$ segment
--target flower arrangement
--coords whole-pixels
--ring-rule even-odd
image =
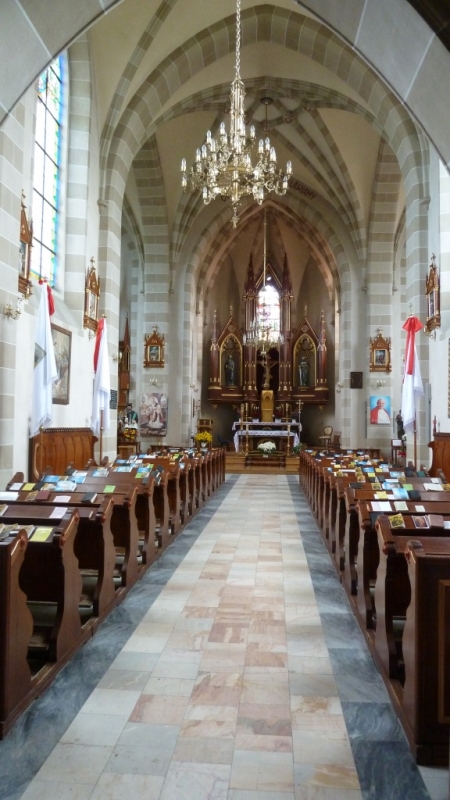
[[[273,442],[267,441],[266,442],[262,442],[258,444],[257,449],[262,452],[264,453],[262,454],[268,455],[276,451],[276,446]]]
[[[197,432],[194,436],[195,441],[199,444],[204,444],[208,445],[212,443],[212,435],[210,432],[206,431],[200,431],[202,432]]]

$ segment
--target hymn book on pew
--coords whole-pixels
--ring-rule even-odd
[[[82,496],[81,501],[84,504],[90,504],[94,503],[97,498],[97,493],[95,492],[88,492],[90,493],[86,493]]]
[[[412,516],[413,523],[416,528],[430,528],[428,520],[426,516]]]
[[[25,502],[33,502],[37,499],[38,491],[32,491],[28,493],[28,494],[25,498]]]
[[[405,524],[404,519],[401,513],[399,513],[389,518],[390,526],[393,529],[400,528],[404,528]]]
[[[25,530],[29,539],[35,529],[35,525],[19,525],[18,523],[14,523],[8,525],[0,524],[0,541],[1,541],[8,537],[11,533],[16,532],[20,530]]]
[[[36,542],[46,542],[50,534],[52,533],[53,529],[52,527],[36,527],[33,533],[29,537],[31,541]]]

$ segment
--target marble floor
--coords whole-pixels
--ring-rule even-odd
[[[231,475],[206,506],[62,672],[48,692],[26,712],[0,746],[0,800],[265,800],[443,800],[448,797],[448,770],[417,769],[379,675],[370,656],[295,476]]]

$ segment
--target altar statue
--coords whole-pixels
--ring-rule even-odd
[[[230,352],[224,366],[225,374],[225,380],[227,386],[235,386],[235,363]]]
[[[302,354],[299,365],[299,386],[309,386],[309,371],[310,369],[307,356]]]

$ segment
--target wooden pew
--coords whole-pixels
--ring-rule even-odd
[[[447,546],[450,542],[449,531],[441,526],[431,526],[427,528],[416,528],[413,522],[412,515],[408,516],[403,511],[405,528],[391,529],[388,515],[380,515],[375,524],[380,560],[376,577],[374,603],[376,611],[376,621],[375,646],[388,676],[403,682],[404,678],[402,650],[395,638],[394,620],[405,618],[407,608],[410,602],[410,588],[407,570],[407,563],[404,557],[407,543],[411,539],[423,541],[430,539],[449,539]],[[447,513],[443,517],[450,520],[450,504],[431,504],[435,513],[434,505],[445,505]]]
[[[405,665],[405,680],[402,703],[407,722],[405,729],[410,740],[414,744],[417,763],[448,766],[450,718],[448,699],[450,690],[450,661],[448,657],[450,562],[450,538],[433,541],[422,538],[407,545],[406,556],[411,594],[411,601],[407,611],[405,628],[403,634],[403,654]]]
[[[405,519],[406,528],[392,531],[387,518],[381,515],[377,521],[377,529],[383,546],[376,586],[376,603],[379,614],[374,642],[376,657],[389,681],[388,687],[392,696],[399,704],[402,722],[418,764],[447,766],[448,762],[448,743],[450,718],[445,703],[450,687],[450,669],[442,649],[447,633],[445,626],[450,582],[450,538],[445,535],[448,531],[439,527],[416,529],[411,520]],[[405,620],[403,633],[395,629],[396,620]]]
[[[75,550],[75,544],[78,533],[79,516],[78,511],[74,510],[64,516],[57,527],[52,527],[52,520],[45,525],[40,517],[34,517],[33,525],[48,527],[48,534],[45,540],[35,540],[36,533],[31,535],[19,579],[20,588],[24,591],[34,620],[33,636],[29,644],[28,657],[39,664],[51,661],[66,661],[79,645],[81,634],[81,625],[79,606],[82,589],[82,582]],[[9,516],[8,525],[11,519],[22,524],[21,506],[17,505]],[[2,517],[6,524],[6,513]]]
[[[25,594],[19,585],[19,576],[28,544],[27,533],[22,529],[0,539],[0,739],[4,736],[23,709],[32,684],[31,670],[27,660],[28,646],[33,630],[33,619],[27,604]]]
[[[158,490],[159,496],[155,507],[157,519],[162,511],[167,514],[167,530],[170,536],[175,536],[179,533],[181,526],[181,507],[180,474],[181,472],[179,464],[172,461],[169,456],[160,456],[152,454],[143,457],[143,463],[150,463],[154,466],[152,474],[156,475],[158,470],[163,470],[166,477]],[[163,497],[167,494],[167,498]]]
[[[344,584],[350,591],[351,598],[367,629],[371,629],[375,626],[374,617],[375,611],[373,594],[380,554],[377,536],[374,525],[379,512],[371,512],[371,503],[376,500],[374,490],[347,488],[345,494],[348,502],[345,541],[346,552],[349,556],[345,563],[344,576]],[[421,492],[421,500],[405,501],[408,510],[402,512],[403,516],[420,515],[416,508],[418,504],[425,507],[425,513],[444,513],[450,506],[450,492]],[[397,513],[393,505],[391,515]]]
[[[77,486],[74,494],[75,502],[79,503],[84,494],[89,493],[97,494],[97,498],[93,505],[110,500],[113,504],[110,526],[116,553],[115,560],[115,572],[120,578],[120,585],[129,589],[137,581],[139,574],[138,556],[139,546],[139,534],[136,508],[138,497],[138,486],[130,484],[129,478],[121,481],[109,475],[106,480],[117,480],[114,492],[104,494],[105,478],[94,478],[88,473],[84,483]],[[57,493],[52,502],[58,502]]]
[[[130,588],[138,579],[140,568],[137,555],[145,567],[155,559],[154,530],[150,531],[150,525],[154,518],[153,509],[148,508],[153,491],[153,480],[147,480],[144,486],[142,480],[135,480],[135,476],[129,473],[109,473],[103,476],[96,476],[97,469],[92,467],[82,471],[85,475],[83,483],[73,485],[72,490],[52,493],[47,501],[39,501],[55,505],[83,506],[82,497],[88,493],[97,494],[95,501],[89,504],[91,508],[98,508],[104,500],[110,500],[114,503],[110,526],[117,552],[116,569],[122,587]],[[23,478],[23,473],[17,473],[8,485],[19,485]],[[19,500],[24,502],[29,493],[20,489]],[[65,480],[70,481],[78,474],[66,476]],[[114,487],[114,491],[104,491],[108,485]],[[139,524],[142,525],[142,536],[140,541]],[[61,501],[60,497],[69,497],[68,501]]]
[[[170,512],[168,493],[168,489],[169,473],[162,467],[157,467],[153,473],[155,483],[154,484],[153,502],[154,506],[156,524],[156,528],[155,532],[160,554],[166,549],[170,542],[169,526]]]
[[[114,607],[117,598],[114,582],[114,571],[116,554],[110,524],[113,506],[112,500],[108,499],[95,509],[85,506],[77,506],[76,510],[79,518],[74,544],[74,551],[83,580],[82,605],[86,610],[92,605],[92,618],[89,624],[96,624]],[[55,506],[50,503],[17,503],[10,503],[2,516],[2,521],[9,524],[17,522],[23,525],[51,526],[54,520],[51,516]]]
[[[180,472],[180,477],[179,481],[181,506],[180,511],[182,524],[185,525],[189,522],[193,515],[193,508],[192,497],[190,491],[190,474],[192,471],[192,462],[187,458],[183,458],[183,460],[179,462]]]

